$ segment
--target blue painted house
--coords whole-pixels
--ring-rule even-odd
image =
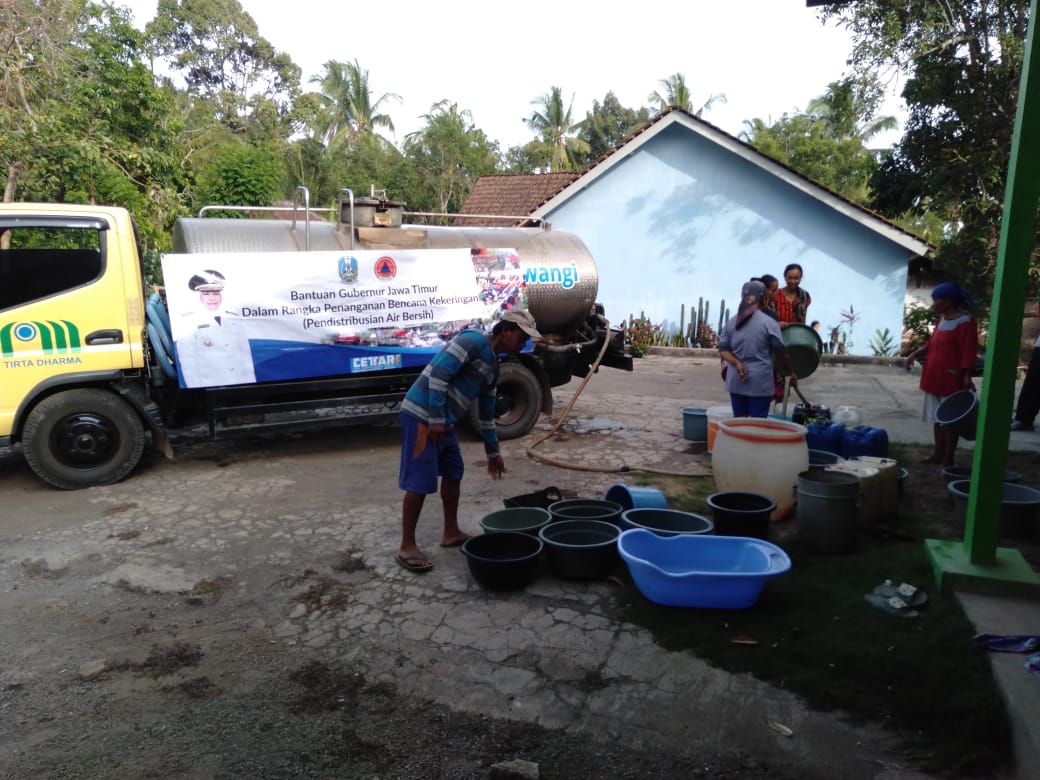
[[[652,322],[677,332],[683,305],[688,323],[701,298],[710,305],[708,324],[717,329],[721,300],[734,312],[742,283],[751,277],[769,273],[779,278],[788,262],[804,267],[803,287],[813,296],[807,319],[820,321],[824,341],[832,327],[841,327],[850,354],[871,354],[870,340],[886,327],[897,345],[901,333],[909,262],[929,252],[930,245],[888,221],[832,193],[707,122],[676,108],[657,118],[579,175],[567,174],[559,189],[528,213],[579,236],[589,247],[599,270],[599,298],[613,323],[644,313]],[[515,210],[490,212],[473,202],[464,210],[481,213],[521,213]],[[841,315],[850,310],[859,317],[850,328]]]

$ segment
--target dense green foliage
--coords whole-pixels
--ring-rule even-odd
[[[558,85],[531,100],[526,122],[533,140],[504,151],[473,123],[468,108],[447,98],[431,106],[420,129],[396,144],[381,133],[395,130],[385,107],[399,95],[375,90],[369,72],[356,60],[329,60],[304,88],[299,67],[267,41],[239,0],[160,0],[156,17],[141,33],[131,25],[126,10],[95,0],[6,0],[0,20],[0,174],[4,199],[115,203],[129,207],[138,219],[146,254],[166,249],[173,219],[210,201],[250,201],[249,206],[291,199],[300,184],[309,188],[312,206],[333,206],[341,187],[365,195],[373,186],[416,211],[457,211],[478,178],[491,172],[581,171],[651,119],[654,112],[679,108],[698,115],[726,97],[688,84],[681,72],[657,79],[647,107],[625,107],[609,92],[580,120]],[[743,138],[763,152],[851,200],[877,210],[938,245],[944,274],[970,286],[984,301],[993,272],[1028,15],[1026,0],[976,0],[955,4],[916,0],[852,0],[820,10],[821,17],[846,25],[853,33],[850,72],[871,76],[847,76],[775,123],[749,118]],[[870,140],[894,121],[878,114],[884,83],[901,75],[910,114],[904,137],[892,152],[869,150]]]
[[[901,75],[905,80],[903,95],[910,113],[902,140],[883,161],[871,182],[873,206],[888,216],[939,214],[948,230],[936,258],[947,274],[974,289],[979,300],[987,300],[993,276],[1030,4],[1024,0],[968,0],[956,3],[936,3],[929,0],[858,0],[823,11],[823,17],[838,19],[853,32],[852,66],[858,70]]]
[[[604,98],[602,104],[594,100],[591,109],[582,122],[578,135],[588,146],[588,162],[593,161],[608,152],[624,140],[627,136],[650,120],[652,114],[648,108],[633,109],[622,106],[613,92],[608,92]]]

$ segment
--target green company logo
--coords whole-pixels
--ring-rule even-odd
[[[78,327],[68,320],[58,321],[9,323],[0,328],[0,357],[12,357],[17,350],[37,348],[45,354],[57,354],[81,351],[81,343]]]

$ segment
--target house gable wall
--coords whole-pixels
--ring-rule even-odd
[[[750,277],[770,273],[780,278],[785,264],[795,261],[804,267],[804,285],[813,297],[808,319],[821,321],[823,334],[841,322],[841,313],[852,307],[862,318],[853,325],[851,353],[870,354],[869,342],[876,331],[888,328],[897,343],[901,331],[908,259],[907,250],[708,139],[675,124],[643,144],[545,215],[554,226],[577,234],[587,244],[597,264],[600,280],[598,297],[613,322],[642,314],[674,331],[679,325],[681,306],[686,305],[686,323],[701,297],[710,305],[709,324],[717,329],[721,300],[734,313],[741,284]]]

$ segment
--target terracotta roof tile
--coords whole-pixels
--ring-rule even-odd
[[[454,225],[479,226],[507,226],[525,224],[523,218],[579,177],[580,173],[546,173],[542,174],[505,174],[482,176],[475,184],[460,213],[484,216],[460,217],[455,219]],[[497,219],[485,215],[506,215],[515,219]]]

